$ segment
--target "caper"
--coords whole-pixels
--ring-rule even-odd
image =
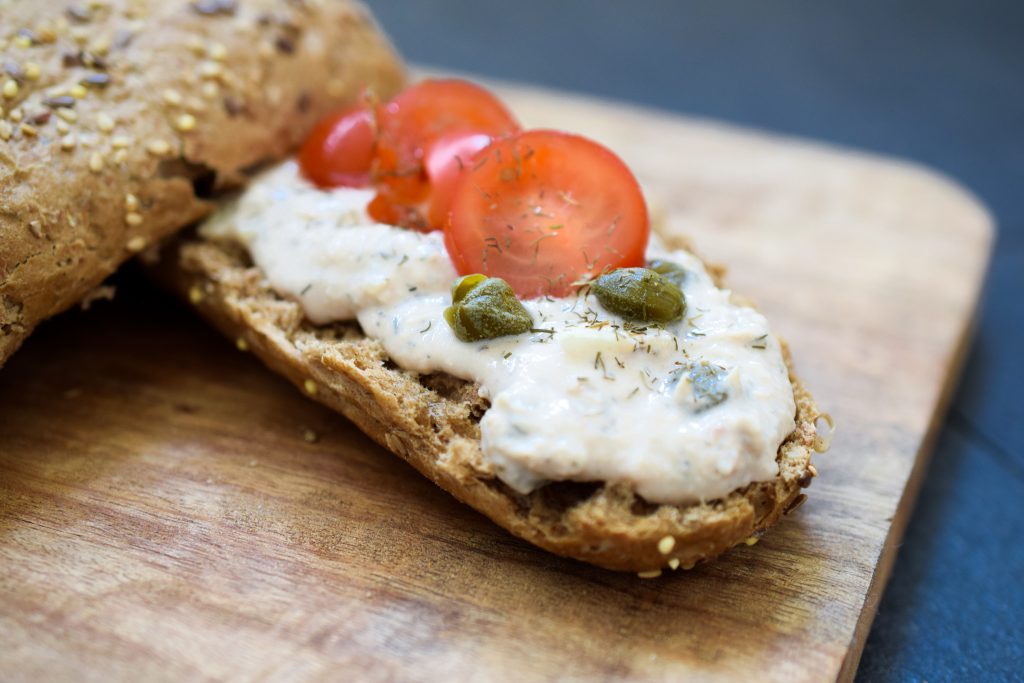
[[[451,290],[453,304],[458,304],[462,302],[469,293],[481,283],[487,280],[487,276],[480,274],[471,274],[461,278],[454,283]]]
[[[477,341],[528,332],[533,326],[532,317],[516,296],[509,284],[500,278],[489,278],[481,274],[472,274],[457,280],[452,287],[452,305],[444,310],[444,318],[461,341]]]
[[[653,259],[647,263],[647,267],[661,275],[674,284],[681,288],[687,276],[687,272],[683,267],[676,263],[671,261],[660,259]]]
[[[608,310],[630,321],[643,322],[670,322],[682,318],[686,308],[685,299],[680,287],[653,270],[645,268],[620,268],[609,272],[596,279],[591,286],[592,291],[603,306]]]
[[[704,362],[691,364],[687,369],[686,379],[691,383],[694,403],[697,411],[702,411],[715,406],[724,401],[728,396],[728,390],[723,385],[723,380],[728,373],[724,367]]]

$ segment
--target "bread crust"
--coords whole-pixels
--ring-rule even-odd
[[[287,155],[323,115],[355,98],[365,85],[387,97],[401,86],[405,76],[398,56],[362,4],[348,0],[178,0],[112,0],[102,3],[4,1],[0,51],[0,367],[40,321],[78,302],[124,261],[174,231],[201,218],[212,209],[207,193],[240,184],[252,169]]]
[[[554,483],[523,496],[499,481],[479,448],[479,420],[487,406],[473,384],[444,375],[421,376],[395,367],[378,341],[364,337],[354,322],[315,327],[305,320],[300,304],[277,295],[239,247],[190,238],[174,242],[165,249],[156,268],[158,278],[191,301],[208,320],[316,400],[345,415],[375,441],[403,458],[436,484],[514,534],[549,551],[613,570],[655,572],[667,566],[689,568],[757,536],[805,498],[801,492],[816,474],[810,455],[823,447],[814,425],[820,415],[811,397],[794,373],[787,346],[782,345],[796,400],[796,428],[778,450],[779,475],[770,481],[753,483],[719,500],[690,505],[657,505],[648,503],[623,484]],[[667,536],[675,540],[665,553]]]

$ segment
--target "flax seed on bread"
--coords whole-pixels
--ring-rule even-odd
[[[281,158],[302,140],[310,127],[328,112],[354,99],[365,85],[387,96],[400,86],[404,75],[397,55],[363,6],[353,0],[106,0],[99,2],[4,1],[0,37],[0,367],[40,321],[80,301],[122,262],[172,232],[210,212],[209,193],[242,182],[251,168]]]
[[[157,275],[195,305],[203,316],[311,397],[346,416],[373,439],[402,458],[455,497],[482,512],[507,530],[549,551],[611,569],[637,572],[650,577],[665,568],[689,568],[757,535],[804,499],[801,491],[816,474],[809,458],[822,445],[814,427],[819,414],[811,397],[793,373],[789,355],[785,352],[797,406],[796,428],[778,450],[779,475],[770,481],[753,483],[720,500],[682,506],[649,504],[623,484],[557,482],[522,496],[501,482],[481,453],[479,421],[488,406],[475,385],[444,374],[420,375],[397,368],[388,358],[379,342],[365,337],[355,322],[316,327],[305,320],[300,304],[276,295],[241,248],[189,237],[171,244],[163,251]]]

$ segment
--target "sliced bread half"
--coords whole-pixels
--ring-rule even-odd
[[[600,482],[553,482],[523,496],[500,481],[481,451],[479,422],[489,404],[478,395],[478,386],[445,374],[422,375],[402,370],[390,360],[379,342],[364,336],[356,322],[316,326],[306,320],[301,305],[276,294],[242,248],[190,237],[168,244],[156,269],[159,277],[195,305],[204,317],[311,397],[346,416],[375,441],[401,457],[448,492],[514,534],[549,551],[611,569],[654,575],[663,568],[690,568],[756,536],[805,499],[801,491],[816,475],[810,456],[823,445],[814,425],[820,415],[811,397],[794,373],[788,351],[783,344],[796,404],[796,427],[778,449],[779,474],[771,480],[748,484],[722,499],[687,505],[651,504],[625,485]],[[717,279],[722,271],[711,268]]]

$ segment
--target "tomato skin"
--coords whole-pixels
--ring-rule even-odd
[[[495,141],[476,155],[469,168],[460,175],[453,192],[445,240],[452,261],[460,274],[479,273],[506,279],[520,297],[567,296],[575,290],[573,283],[611,268],[642,266],[649,233],[648,211],[639,185],[625,163],[608,149],[582,136],[547,130],[533,130]]]
[[[378,222],[425,231],[442,230],[447,221],[451,199],[458,178],[475,154],[492,142],[492,137],[480,133],[460,131],[442,135],[427,145],[423,163],[424,188],[426,192],[414,199],[407,195],[403,198],[397,197],[390,186],[378,186],[378,193],[368,206],[368,214]]]
[[[372,110],[366,106],[358,105],[343,110],[320,121],[315,127],[303,144],[298,154],[298,162],[303,175],[319,187],[364,187],[370,184],[370,172],[375,152],[376,126]]]
[[[431,188],[427,217],[428,223],[435,229],[442,229],[447,224],[452,197],[461,174],[466,171],[477,153],[491,144],[493,140],[488,134],[458,132],[441,136],[430,145],[426,154],[424,165]]]
[[[376,114],[379,130],[371,177],[378,189],[380,199],[378,206],[391,205],[391,210],[378,212],[380,216],[397,213],[412,218],[413,224],[406,227],[443,227],[428,218],[432,190],[430,172],[426,165],[431,146],[448,135],[476,133],[494,137],[519,131],[519,124],[499,99],[481,87],[460,79],[427,79],[407,89],[388,102],[376,107]]]

